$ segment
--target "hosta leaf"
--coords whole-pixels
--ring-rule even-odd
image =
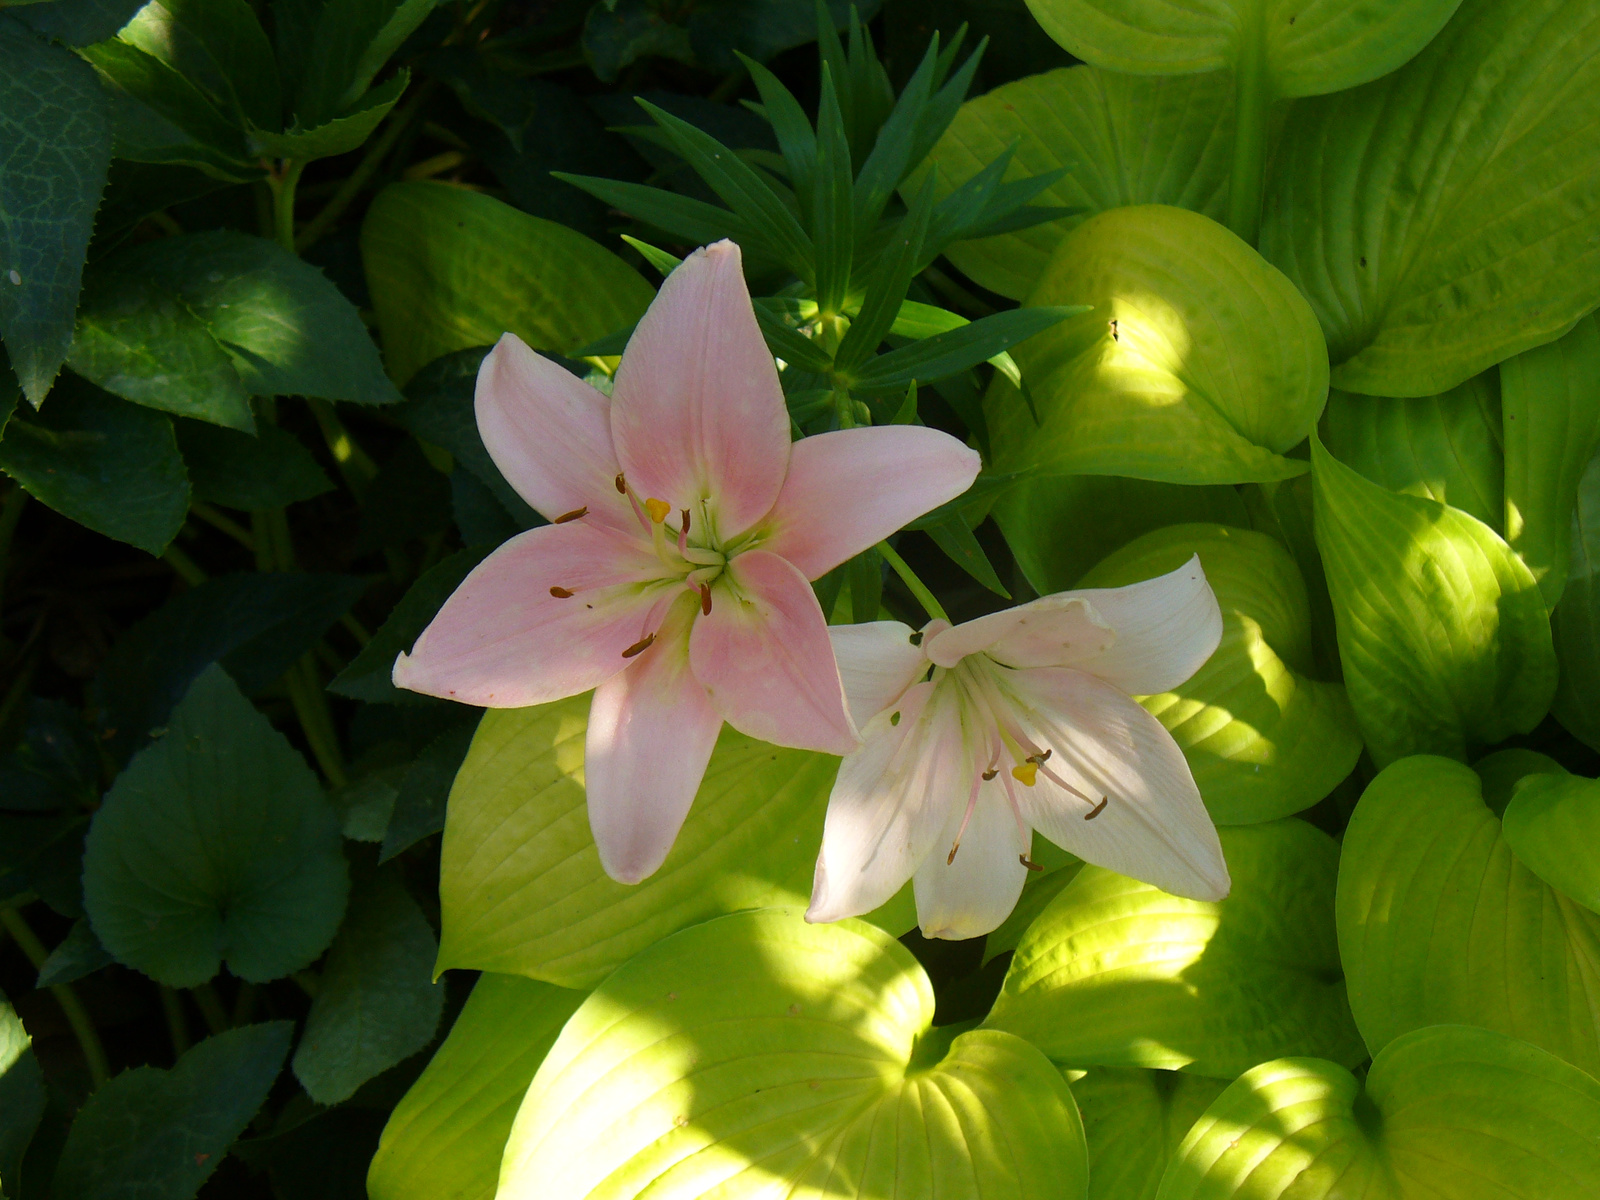
[[[1213,903],[1182,899],[1099,867],[1086,865],[1040,916],[1021,941],[986,1026],[1013,1032],[1031,1041],[1057,1062],[1075,1066],[1185,1067],[1197,1074],[1231,1078],[1255,1063],[1287,1053],[1317,1053],[1353,1066],[1365,1054],[1351,1019],[1339,966],[1332,910],[1338,850],[1330,837],[1293,818],[1265,824],[1219,830],[1233,885],[1229,898]]]
[[[1349,697],[1371,753],[1380,766],[1413,753],[1440,753],[1464,759],[1475,749],[1532,729],[1546,713],[1557,679],[1546,608],[1531,573],[1497,535],[1475,518],[1432,500],[1390,492],[1341,463],[1314,441],[1315,527],[1337,620],[1339,646]]]
[[[936,197],[942,199],[1016,144],[1005,178],[1014,181],[1070,166],[1069,173],[1045,190],[1035,203],[1084,211],[1017,231],[951,245],[947,253],[952,262],[981,285],[1017,300],[1029,294],[1060,238],[1090,215],[1115,207],[1156,203],[1188,208],[1220,220],[1224,214],[1231,138],[1232,87],[1229,74],[1215,73],[1160,79],[1124,75],[1077,65],[1017,80],[965,103],[930,154],[929,162],[937,168]],[[907,189],[921,185],[921,173],[912,176]]]
[[[1261,252],[1298,284],[1321,320],[1334,366],[1333,383],[1344,390],[1390,396],[1434,396],[1520,351],[1552,341],[1600,302],[1600,142],[1591,135],[1600,111],[1600,4],[1598,0],[1466,0],[1444,30],[1407,66],[1356,91],[1294,105],[1269,177],[1260,240]],[[1356,6],[1326,5],[1327,11],[1357,11]]]
[[[368,1172],[367,1187],[370,1200],[494,1200],[504,1146],[527,1087],[568,1018],[584,1000],[586,993],[510,975],[483,973],[441,1047],[390,1116]]]
[[[826,803],[839,760],[829,755],[772,747],[725,728],[683,830],[660,871],[638,886],[618,884],[604,875],[591,837],[583,790],[584,741],[589,701],[587,694],[545,706],[486,712],[450,796],[442,850],[441,883],[442,933],[438,968],[466,967],[524,975],[569,987],[591,987],[623,962],[669,933],[722,912],[800,900],[809,895]]]
[[[1588,745],[1600,750],[1600,459],[1592,460],[1581,479],[1570,528],[1570,554],[1568,583],[1552,615],[1552,632],[1561,674],[1552,710],[1563,726]]]
[[[1481,1029],[1443,1024],[1407,1034],[1378,1054],[1363,1084],[1337,1064],[1312,1058],[1290,1058],[1258,1065],[1229,1087],[1191,1128],[1162,1182],[1158,1200],[1485,1200],[1580,1200],[1600,1186],[1600,1086],[1583,1072],[1526,1043]]]
[[[1499,368],[1503,399],[1506,485],[1505,524],[1507,541],[1533,572],[1549,605],[1555,606],[1564,590],[1570,561],[1571,525],[1581,480],[1600,440],[1600,318],[1591,314],[1558,340],[1508,359]]]
[[[304,968],[328,946],[344,912],[348,883],[337,818],[303,759],[242,695],[221,668],[214,665],[201,674],[177,708],[163,737],[136,756],[108,793],[90,828],[84,855],[84,903],[96,936],[117,959],[172,987],[196,987],[216,974],[224,962],[237,977],[262,983]]]
[[[1187,681],[1169,693],[1139,699],[1167,728],[1184,752],[1211,817],[1220,824],[1245,824],[1275,819],[1308,808],[1329,793],[1353,768],[1363,746],[1342,685],[1311,679],[1310,607],[1298,567],[1285,549],[1265,534],[1221,525],[1175,525],[1142,536],[1104,560],[1079,582],[1082,587],[1120,587],[1175,570],[1197,552],[1223,613],[1223,639],[1209,660]]]
[[[1405,399],[1367,396],[1332,390],[1320,430],[1324,445],[1335,458],[1391,491],[1431,499],[1468,513],[1499,533],[1503,532],[1505,511],[1498,380],[1495,372],[1486,372],[1440,396]]]
[[[1600,781],[1547,772],[1531,773],[1519,781],[1501,819],[1504,838],[1517,858],[1545,883],[1594,912],[1600,913],[1600,866],[1593,849],[1600,844]]]
[[[911,953],[882,932],[857,921],[807,926],[798,910],[764,909],[708,921],[660,942],[617,971],[576,1011],[535,1076],[513,1128],[501,1174],[500,1200],[624,1197],[653,1189],[684,1197],[747,1195],[972,1196],[1082,1200],[1088,1180],[1082,1129],[1066,1082],[1038,1050],[1011,1035],[984,1029],[955,1037],[931,1029],[934,994]]]
[[[654,296],[648,284],[619,258],[566,226],[533,217],[485,195],[439,183],[413,182],[390,185],[371,205],[362,228],[362,254],[390,371],[403,384],[424,364],[453,351],[494,344],[504,331],[514,332],[533,348],[567,354],[637,320]]]
[[[1462,0],[1361,0],[1357,3],[1304,4],[1301,0],[1029,0],[1029,6],[1047,33],[1076,57],[1107,69],[1132,73],[1184,75],[1217,70],[1257,59],[1277,97],[1308,96],[1348,89],[1387,74],[1416,54],[1438,32]]]
[[[1113,210],[1092,218],[1065,236],[1028,300],[1029,305],[1092,303],[1094,311],[1064,321],[1013,352],[1039,412],[1039,424],[1009,385],[998,382],[984,402],[998,471],[1036,468],[1042,474],[1107,474],[1193,484],[1282,479],[1304,472],[1306,465],[1280,456],[1309,433],[1327,397],[1327,361],[1314,315],[1289,282],[1239,238],[1208,218],[1174,207],[1152,205]]]
[[[1183,1072],[1122,1068],[1092,1068],[1076,1079],[1069,1073],[1073,1095],[1082,1116],[1089,1154],[1090,1178],[1089,1200],[1154,1200],[1167,1164],[1193,1124],[1227,1086],[1226,1082]]]
[[[46,1105],[45,1080],[31,1048],[31,1038],[9,1003],[0,998],[0,1187],[8,1194],[18,1193],[18,1178],[26,1149],[35,1132]]]
[[[1525,748],[1509,747],[1491,753],[1471,764],[1481,783],[1483,803],[1498,817],[1503,817],[1514,792],[1523,779],[1533,774],[1549,774],[1564,777],[1571,773],[1549,756]]]
[[[1600,916],[1552,888],[1516,857],[1494,813],[1484,804],[1477,774],[1461,764],[1429,755],[1401,760],[1378,775],[1361,798],[1346,832],[1340,866],[1337,909],[1340,949],[1348,978],[1351,1007],[1370,1051],[1375,1053],[1401,1034],[1430,1024],[1459,1023],[1481,1026],[1529,1041],[1592,1073],[1600,1069],[1600,1012],[1592,999],[1600,988]],[[1556,777],[1538,776],[1519,785],[1524,790]]]

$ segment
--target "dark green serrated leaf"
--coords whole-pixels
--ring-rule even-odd
[[[409,72],[404,69],[365,96],[349,112],[310,128],[294,127],[282,133],[275,133],[251,126],[247,134],[250,150],[264,156],[310,161],[346,153],[362,145],[390,111],[409,85]]]
[[[87,920],[79,917],[74,923],[66,938],[53,950],[40,968],[35,986],[41,988],[74,981],[101,969],[115,961],[111,955],[99,942]]]
[[[151,0],[119,31],[118,39],[159,59],[205,93],[238,124],[248,121],[274,126],[281,120],[282,103],[276,65],[271,46],[248,0]]]
[[[277,425],[262,425],[254,436],[196,421],[176,422],[177,441],[184,457],[195,498],[250,512],[270,510],[305,500],[332,490],[333,485],[310,452],[292,435]]]
[[[112,134],[109,107],[92,70],[68,51],[46,44],[0,15],[0,334],[25,395],[36,407],[43,401],[68,351],[84,258],[110,160]]]
[[[327,0],[319,14],[297,89],[294,108],[299,126],[313,128],[344,114],[368,88],[377,72],[430,12],[438,0]]]
[[[323,952],[339,927],[349,886],[337,817],[304,760],[247,700],[219,666],[207,667],[172,714],[167,733],[136,756],[108,793],[90,828],[84,855],[84,904],[97,937],[121,961],[172,987],[198,987],[226,965],[236,976],[264,983],[303,968]]]
[[[144,1066],[122,1073],[91,1096],[73,1122],[50,1189],[55,1200],[109,1200],[135,1197],[168,1200],[191,1197],[219,1166],[229,1147],[261,1106],[282,1065],[294,1031],[291,1021],[276,1021],[234,1029],[205,1040],[184,1054],[170,1071]]]
[[[70,46],[88,45],[114,36],[143,5],[146,0],[48,0],[23,6],[13,5],[11,15],[41,34]]]
[[[1085,305],[1015,309],[997,313],[948,332],[930,337],[874,358],[850,376],[851,387],[868,393],[903,389],[913,380],[927,382],[960,372],[1013,347],[1068,318],[1089,311]]]
[[[160,554],[182,526],[189,507],[190,489],[169,417],[119,400],[74,377],[58,388],[48,407],[37,414],[13,416],[0,443],[0,468],[40,501],[80,524],[154,554]]]

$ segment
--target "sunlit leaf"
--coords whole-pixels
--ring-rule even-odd
[[[1591,848],[1600,843],[1600,781],[1542,771],[1520,779],[1503,813],[1503,836],[1517,858],[1547,884],[1592,911],[1600,913],[1600,866]]]
[[[1084,1073],[1068,1072],[1073,1094],[1082,1115],[1089,1152],[1090,1176],[1089,1200],[1155,1200],[1165,1168],[1192,1125],[1229,1085],[1224,1081],[1181,1072],[1127,1068],[1093,1068]]]

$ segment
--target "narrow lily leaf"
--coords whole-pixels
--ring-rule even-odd
[[[982,286],[1019,301],[1029,295],[1061,237],[1089,216],[1116,207],[1155,203],[1184,207],[1219,220],[1224,216],[1231,150],[1233,90],[1228,72],[1158,78],[1130,76],[1080,65],[1015,80],[964,104],[928,157],[937,170],[940,199],[1015,146],[1005,174],[1009,181],[1048,176],[1072,167],[1038,196],[1043,203],[1075,212],[1019,231],[955,244],[946,252],[956,266]],[[920,174],[912,175],[910,185],[920,184]]]
[[[1438,1024],[1471,1024],[1526,1040],[1593,1074],[1600,1066],[1600,1015],[1592,1001],[1595,945],[1600,944],[1600,916],[1541,879],[1514,852],[1499,820],[1485,804],[1478,775],[1465,765],[1432,756],[1413,756],[1384,769],[1365,790],[1346,831],[1339,871],[1337,914],[1341,957],[1348,975],[1351,1008],[1368,1047],[1374,1054],[1406,1032]],[[1560,777],[1537,775],[1520,783],[1512,802],[1527,788],[1567,787]],[[1573,780],[1573,786],[1592,789],[1593,781]],[[1586,855],[1587,846],[1567,851]]]
[[[1090,570],[1077,587],[1119,587],[1168,573],[1197,553],[1223,613],[1223,637],[1212,657],[1187,681],[1169,693],[1139,700],[1168,730],[1183,751],[1211,816],[1219,824],[1246,824],[1274,819],[1307,809],[1332,791],[1354,768],[1363,744],[1342,685],[1312,678],[1311,614],[1305,585],[1295,561],[1278,542],[1264,534],[1224,526],[1188,524],[1159,529],[1134,540]]]
[[[861,308],[835,353],[836,369],[849,374],[868,361],[893,325],[912,279],[918,270],[922,248],[933,206],[932,186],[924,186],[880,255]],[[903,388],[911,381],[908,377],[898,385]],[[880,359],[869,365],[868,370],[881,364]]]
[[[1228,898],[1214,903],[1185,900],[1094,865],[1085,866],[1023,936],[987,1025],[1027,1038],[1060,1064],[1184,1068],[1199,1074],[1229,1079],[1264,1058],[1287,1054],[1318,1054],[1352,1066],[1366,1056],[1346,1001],[1331,914],[1338,849],[1330,837],[1292,817],[1283,821],[1219,830],[1234,889]]]
[[[1506,538],[1539,582],[1547,603],[1554,608],[1565,586],[1570,558],[1571,520],[1577,501],[1579,484],[1600,440],[1600,318],[1590,315],[1556,341],[1506,360],[1498,367],[1503,397],[1506,484],[1505,513]]]
[[[1517,858],[1545,883],[1593,912],[1600,913],[1600,867],[1591,851],[1600,836],[1600,781],[1541,771],[1520,779],[1505,809],[1502,823],[1504,837]]]
[[[708,244],[726,237],[745,245],[753,242],[756,236],[753,229],[737,214],[701,200],[641,184],[572,174],[556,171],[551,176],[580,188],[606,203],[657,228],[696,244]],[[752,250],[765,251],[764,247],[756,246]]]
[[[755,315],[770,349],[777,358],[804,371],[826,374],[833,370],[834,361],[818,344],[791,327],[777,306],[764,298],[754,302]]]
[[[1306,464],[1282,456],[1310,432],[1327,399],[1327,361],[1314,314],[1289,281],[1237,236],[1205,217],[1176,208],[1152,205],[1112,210],[1092,218],[1067,235],[1028,300],[1030,306],[1086,301],[1094,304],[1015,355],[1038,405],[1039,424],[1005,387],[992,389],[985,403],[998,468],[1008,471],[1031,465],[1048,474],[1110,474],[1189,484],[1234,483],[1288,478],[1303,472]]]
[[[772,127],[787,165],[791,184],[802,201],[809,196],[818,153],[816,136],[804,111],[789,89],[765,66],[741,54],[740,58],[754,81],[762,98],[762,114]]]
[[[441,1047],[389,1117],[367,1175],[367,1190],[371,1200],[493,1200],[503,1152],[526,1088],[564,1025],[586,994],[514,976],[483,973]]]
[[[639,252],[664,278],[681,264],[682,259],[648,243],[628,235],[622,235],[622,240]]]
[[[1154,1200],[1164,1171],[1192,1125],[1228,1086],[1226,1082],[1181,1072],[1123,1068],[1092,1068],[1085,1072],[1069,1071],[1067,1075],[1083,1119],[1090,1160],[1090,1200]]]
[[[965,518],[959,511],[939,522],[926,526],[926,531],[944,553],[970,576],[989,590],[1008,600],[1012,597],[1002,583],[989,559]]]
[[[932,1027],[933,990],[912,955],[883,932],[856,921],[807,926],[797,910],[768,909],[728,916],[687,929],[653,946],[609,977],[570,1019],[532,1081],[508,1142],[497,1195],[502,1200],[562,1200],[670,1188],[686,1196],[754,1194],[778,1186],[793,1195],[831,1194],[848,1179],[851,1193],[932,1196],[948,1191],[1007,1200],[1084,1200],[1088,1180],[1082,1128],[1066,1082],[1040,1052],[1017,1037],[987,1029],[951,1036]]]
[[[1465,513],[1427,499],[1394,493],[1361,477],[1313,440],[1316,543],[1321,550],[1337,621],[1339,648],[1350,700],[1373,757],[1381,766],[1412,753],[1438,753],[1465,760],[1473,750],[1532,729],[1548,710],[1558,675],[1547,612],[1535,580],[1521,561],[1491,529]]]
[[[907,387],[913,380],[929,382],[953,375],[1008,351],[1040,333],[1086,311],[1086,305],[1032,307],[1001,312],[877,356],[850,375],[850,386],[862,392],[896,391]]]
[[[1505,515],[1499,384],[1495,371],[1476,376],[1441,396],[1408,399],[1366,396],[1332,390],[1322,423],[1323,444],[1334,457],[1390,491],[1435,500],[1473,516],[1501,534]]]
[[[1600,117],[1600,0],[1465,0],[1444,30],[1405,67],[1360,89],[1292,106],[1269,177],[1259,244],[1265,257],[1285,271],[1312,305],[1326,334],[1337,388],[1379,396],[1436,395],[1512,355],[1556,339],[1600,303],[1600,197],[1590,185],[1600,167],[1600,141],[1576,135]],[[1353,6],[1328,6],[1328,14],[1364,11]]]
[[[938,60],[938,33],[932,39],[918,67],[906,83],[878,134],[871,151],[862,165],[856,185],[856,215],[859,228],[864,232],[870,230],[882,215],[885,206],[906,173],[918,161],[911,157],[916,132],[934,85],[934,74]]]
[[[1600,463],[1592,460],[1580,483],[1577,503],[1572,518],[1568,585],[1552,616],[1553,639],[1560,668],[1560,680],[1551,709],[1563,726],[1592,748],[1600,748]]]
[[[1241,1076],[1214,1102],[1187,1134],[1161,1182],[1158,1200],[1338,1200],[1350,1196],[1370,1200],[1543,1200],[1590,1195],[1600,1184],[1600,1086],[1583,1072],[1528,1044],[1482,1029],[1445,1024],[1407,1034],[1377,1055],[1363,1084],[1339,1065],[1314,1058],[1289,1058],[1261,1064]]]
[[[827,313],[839,313],[850,288],[852,263],[855,249],[854,192],[849,148],[832,76],[824,63],[819,106],[816,163],[810,207],[811,225],[815,238],[815,283],[818,308]]]

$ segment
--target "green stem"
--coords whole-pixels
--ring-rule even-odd
[[[1267,121],[1271,98],[1266,67],[1263,21],[1248,22],[1235,73],[1235,122],[1230,179],[1227,226],[1253,248],[1258,240],[1264,180]]]
[[[232,1020],[232,1027],[237,1028],[249,1023],[253,1018],[259,997],[259,985],[244,981],[240,985],[236,996]]]
[[[68,1021],[84,1055],[94,1087],[98,1088],[108,1082],[111,1075],[104,1047],[94,1025],[70,984],[54,984],[50,988]],[[21,913],[15,907],[0,908],[0,921],[16,941],[36,970],[41,969],[48,957],[47,951]]]
[[[208,575],[189,555],[173,543],[160,556],[189,586],[197,586],[208,579]]]
[[[318,399],[308,399],[307,403],[323,434],[326,443],[346,484],[358,498],[377,475],[377,465],[356,441],[340,420],[334,407],[330,402]]]
[[[213,986],[209,981],[190,990],[211,1033],[218,1034],[226,1031],[228,1027],[226,1012]]]
[[[347,613],[340,617],[340,623],[358,643],[361,647],[365,647],[371,640],[373,636],[357,618]]]
[[[899,554],[886,541],[878,543],[876,548],[920,603],[929,617],[949,621],[949,617],[937,599]]]
[[[296,252],[294,221],[295,195],[300,177],[306,165],[305,161],[288,161],[285,165],[280,176],[268,180],[273,192],[274,231],[277,242],[292,254]]]
[[[317,677],[313,656],[309,653],[287,671],[285,677],[291,701],[309,745],[325,777],[335,788],[346,786],[348,780],[326,696]]]
[[[166,1020],[175,1060],[183,1055],[190,1047],[191,1043],[180,997],[175,990],[165,985],[158,985],[164,1014]]]
[[[198,501],[192,501],[190,510],[192,514],[232,538],[245,548],[254,552],[255,542],[253,535],[236,522],[208,504]]]
[[[29,498],[29,494],[19,485],[14,484],[0,507],[0,604],[3,604],[5,574],[9,565],[9,553],[15,530]]]

